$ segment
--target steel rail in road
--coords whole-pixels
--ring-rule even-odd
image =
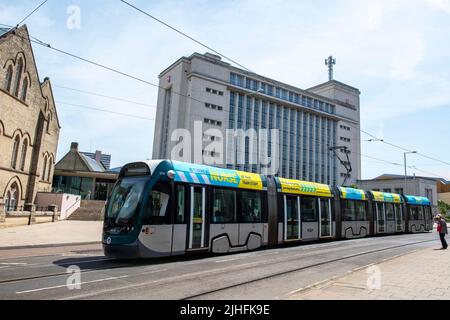
[[[230,289],[261,281],[269,279],[304,270],[336,262],[338,262],[362,256],[399,248],[418,244],[430,242],[435,242],[435,240],[426,240],[417,242],[400,245],[393,246],[359,253],[346,256],[316,263],[309,265],[280,272],[275,273],[262,277],[242,282],[235,284],[212,290],[207,291],[197,294],[186,297],[180,300],[188,300],[198,298],[207,295]]]

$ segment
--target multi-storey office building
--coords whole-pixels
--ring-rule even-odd
[[[346,184],[351,184],[360,178],[360,126],[359,90],[345,84],[333,80],[305,90],[234,67],[224,62],[217,55],[193,53],[190,57],[182,57],[159,75],[159,89],[153,151],[153,158],[176,158],[201,164],[207,156],[209,165],[214,158],[214,163],[219,166],[252,172],[260,172],[263,166],[257,161],[262,154],[266,155],[271,161],[278,160],[279,170],[276,175],[289,178],[307,180],[335,185],[342,183],[347,172],[330,147],[347,147],[336,151],[342,160],[347,161],[345,152],[348,152],[350,162],[353,170]],[[187,142],[185,138],[180,139],[176,129],[185,129],[190,135],[191,149],[179,151],[180,141]],[[256,136],[246,134],[250,128],[258,133],[266,129],[278,129],[278,135]],[[220,144],[224,147],[211,150],[208,146]],[[202,130],[198,131],[201,123]],[[198,149],[200,143],[200,155]]]

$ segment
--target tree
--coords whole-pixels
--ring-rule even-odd
[[[439,211],[442,215],[447,216],[449,216],[450,210],[450,205],[444,202],[445,201],[438,200],[438,205]]]

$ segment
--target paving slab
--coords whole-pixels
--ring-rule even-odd
[[[439,244],[433,249],[423,249],[356,271],[342,277],[315,285],[292,294],[288,299],[297,300],[364,300],[368,299],[395,300],[410,300],[414,299],[427,300],[450,300],[450,250],[438,250]]]
[[[7,249],[20,248],[53,246],[79,244],[97,243],[101,242],[103,222],[99,221],[73,221],[65,220],[60,222],[38,224],[0,229],[0,249]]]

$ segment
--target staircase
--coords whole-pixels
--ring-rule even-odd
[[[67,218],[67,220],[95,221],[103,221],[104,217],[104,209],[105,201],[86,200],[82,200],[78,209]]]

